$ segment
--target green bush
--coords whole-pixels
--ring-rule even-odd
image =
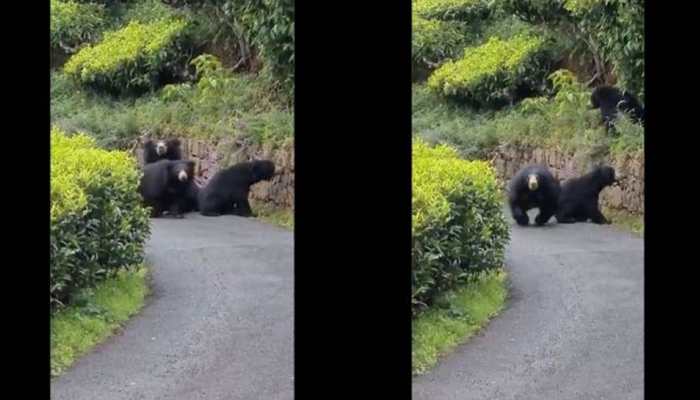
[[[140,0],[123,8],[120,20],[127,22],[135,21],[143,23],[147,23],[179,16],[183,17],[185,13],[180,12],[172,7],[169,6],[160,0]]]
[[[148,210],[143,207],[137,189],[141,175],[134,158],[125,152],[103,150],[96,147],[93,139],[81,134],[69,137],[54,127],[51,133],[51,147],[50,274],[50,298],[52,307],[61,306],[70,300],[70,296],[80,289],[90,287],[108,277],[113,276],[121,269],[142,262],[145,241],[150,233]]]
[[[413,164],[412,231],[413,236],[412,259],[412,301],[414,312],[432,301],[435,295],[466,279],[471,273],[502,266],[505,246],[509,238],[509,230],[503,214],[502,195],[493,169],[484,161],[466,161],[459,158],[455,150],[443,145],[431,148],[421,140],[414,140],[412,155]]]
[[[435,71],[428,80],[428,87],[447,96],[459,98],[475,106],[496,107],[519,97],[518,92],[524,89],[530,91],[540,91],[544,89],[545,79],[551,64],[551,55],[549,51],[547,39],[533,35],[520,34],[506,40],[492,37],[484,44],[466,49],[461,59],[447,62]]]
[[[458,98],[477,107],[497,107],[518,97],[518,91],[524,89],[536,91],[544,89],[544,79],[550,67],[551,61],[547,40],[533,35],[520,34],[506,40],[493,37],[482,45],[468,48],[464,51],[464,55],[460,60],[446,62],[432,74],[428,80],[428,87],[447,96]]]
[[[497,0],[496,5],[504,14],[514,15],[527,22],[538,24],[548,22],[556,23],[567,18],[568,14],[565,8],[562,0]]]
[[[427,68],[431,68],[435,66],[443,60],[456,57],[462,51],[467,42],[467,34],[462,30],[460,25],[451,21],[444,21],[433,19],[426,19],[414,14],[412,21],[412,55],[414,67]]]
[[[61,49],[68,52],[73,52],[79,45],[95,40],[105,25],[105,9],[103,5],[88,3],[84,4],[71,1],[50,0],[50,25],[51,43],[52,47]]]
[[[176,18],[168,18],[149,23],[131,22],[125,27],[116,31],[105,33],[103,40],[95,45],[84,48],[68,60],[64,68],[66,74],[86,86],[115,93],[137,92],[157,88],[164,74],[174,74],[183,63],[187,45],[187,21]]]
[[[454,20],[459,20],[465,22],[477,22],[489,17],[490,9],[486,1],[482,0],[413,0],[413,11],[423,18],[431,19]]]

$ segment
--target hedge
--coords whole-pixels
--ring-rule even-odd
[[[466,22],[471,21],[477,22],[488,17],[490,13],[490,9],[486,1],[482,0],[414,0],[413,5],[413,11],[423,18],[449,20],[454,19],[458,19]]]
[[[428,87],[447,96],[459,97],[477,106],[495,106],[518,97],[518,92],[524,88],[535,91],[542,90],[552,60],[548,39],[531,34],[518,34],[508,39],[492,37],[482,45],[465,49],[464,56],[460,60],[446,62],[432,74],[428,80]]]
[[[414,13],[412,21],[412,55],[414,67],[430,68],[445,59],[454,58],[463,50],[467,40],[466,34],[462,30],[459,25],[451,21],[444,21],[433,19],[426,19]]]
[[[52,47],[59,48],[70,52],[80,45],[94,40],[105,25],[105,9],[103,5],[99,4],[85,3],[85,4],[72,1],[51,0],[50,5],[50,34]]]
[[[473,272],[503,266],[505,246],[509,238],[509,231],[503,212],[502,197],[495,173],[486,161],[462,161],[454,149],[445,145],[432,148],[417,138],[413,144],[412,154],[413,164],[412,231],[413,237],[412,260],[412,302],[414,313],[430,303],[436,294],[452,287],[466,278]]]
[[[106,33],[102,41],[94,45],[84,48],[68,60],[64,68],[66,74],[81,84],[98,89],[117,93],[138,92],[158,88],[162,75],[168,73],[173,74],[184,65],[184,57],[188,43],[188,24],[185,20],[177,18],[165,18],[149,23],[132,21],[125,27],[119,30]]]
[[[70,300],[70,296],[80,289],[90,287],[107,277],[114,276],[118,270],[143,262],[144,242],[150,234],[148,210],[141,205],[141,199],[137,189],[141,176],[134,157],[123,151],[108,151],[97,148],[93,139],[82,134],[69,137],[55,127],[51,131],[50,234],[50,299],[52,307],[61,306]]]

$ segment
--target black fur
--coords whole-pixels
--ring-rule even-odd
[[[556,209],[560,190],[559,182],[554,178],[545,166],[537,165],[531,165],[522,169],[511,179],[509,191],[509,203],[512,215],[518,224],[526,227],[529,223],[528,210],[534,208],[539,208],[539,213],[535,219],[535,223],[540,226],[548,222],[552,216],[556,213]],[[531,190],[528,185],[528,177],[533,174],[537,176],[538,186],[535,190]]]
[[[205,187],[200,190],[199,197],[200,214],[208,216],[216,216],[226,214],[231,214],[243,216],[254,216],[249,204],[248,197],[250,186],[263,180],[270,180],[275,174],[275,165],[270,161],[252,161],[240,163],[220,171],[213,176]]]
[[[179,139],[172,139],[168,140],[159,140],[157,141],[149,140],[144,143],[144,150],[143,154],[144,164],[148,164],[164,159],[176,161],[182,159],[181,143]],[[158,145],[161,144],[161,148],[165,150],[158,154]]]
[[[635,96],[628,92],[622,92],[617,88],[609,86],[601,86],[594,89],[591,96],[591,106],[594,110],[600,108],[603,122],[607,130],[614,129],[613,125],[619,111],[627,113],[634,122],[644,124],[645,118],[644,109]]]
[[[170,215],[181,218],[183,212],[187,209],[188,199],[187,195],[189,190],[193,184],[194,168],[194,161],[176,160],[161,160],[144,166],[142,178],[139,187],[139,191],[146,206],[151,208],[151,217],[158,217],[162,215],[164,211],[169,211]],[[186,179],[182,182],[178,176],[182,170],[186,173]]]
[[[570,179],[563,184],[561,194],[559,200],[556,218],[559,223],[564,223],[585,222],[589,220],[597,224],[605,224],[610,223],[601,212],[599,206],[599,194],[604,188],[613,184],[616,182],[615,171],[612,167],[606,166],[598,166],[589,173],[580,177]]]
[[[199,211],[199,207],[198,198],[200,190],[201,190],[193,180],[187,187],[185,191],[185,195],[182,212],[185,213],[195,211]]]

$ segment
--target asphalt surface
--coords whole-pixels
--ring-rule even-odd
[[[294,372],[293,335],[293,233],[256,220],[231,216],[211,217],[189,214],[183,219],[152,219],[152,238],[147,245],[147,260],[152,267],[152,294],[142,312],[129,321],[122,333],[112,337],[81,359],[69,370],[51,383],[52,400],[118,400],[197,399],[218,400],[257,399],[280,400],[293,399]]]
[[[449,400],[553,399],[560,400],[586,399],[642,400],[644,391],[643,350],[643,240],[608,225],[602,226],[589,223],[555,224],[553,219],[545,227],[512,227],[512,238],[507,253],[507,267],[510,277],[511,292],[506,309],[479,334],[447,356],[430,372],[413,378],[413,400]],[[530,215],[532,222],[536,213],[535,209]]]

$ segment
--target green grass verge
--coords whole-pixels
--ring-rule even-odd
[[[613,225],[621,229],[632,233],[637,236],[642,237],[644,236],[644,215],[632,213],[621,210],[612,209],[608,208],[604,208],[602,211],[605,216],[613,223]]]
[[[274,207],[270,205],[262,203],[255,203],[257,204],[250,205],[257,214],[257,218],[268,223],[282,227],[286,229],[293,230],[294,228],[294,213],[292,209]]]
[[[473,281],[445,294],[437,301],[436,305],[417,316],[413,321],[412,346],[412,367],[414,375],[425,373],[438,362],[439,357],[451,351],[458,345],[463,343],[482,328],[489,320],[503,309],[507,295],[506,279],[507,275],[504,270],[500,269],[495,271],[485,272],[480,275]]]
[[[77,359],[110,336],[126,321],[141,309],[148,293],[147,276],[147,269],[143,266],[133,270],[120,272],[116,277],[105,281],[93,289],[87,290],[77,296],[73,304],[51,315],[51,377],[58,376],[74,363]]]
[[[244,137],[258,143],[270,143],[281,144],[293,138],[294,115],[291,106],[278,99],[263,77],[247,74],[231,74],[219,80],[212,78],[216,83],[216,88],[201,89],[191,84],[170,85],[157,92],[147,94],[135,99],[117,99],[96,95],[77,86],[61,72],[53,72],[51,79],[51,123],[68,132],[81,131],[95,137],[99,145],[109,148],[127,148],[140,136],[147,133],[157,137],[173,136],[206,139],[229,137]]]

